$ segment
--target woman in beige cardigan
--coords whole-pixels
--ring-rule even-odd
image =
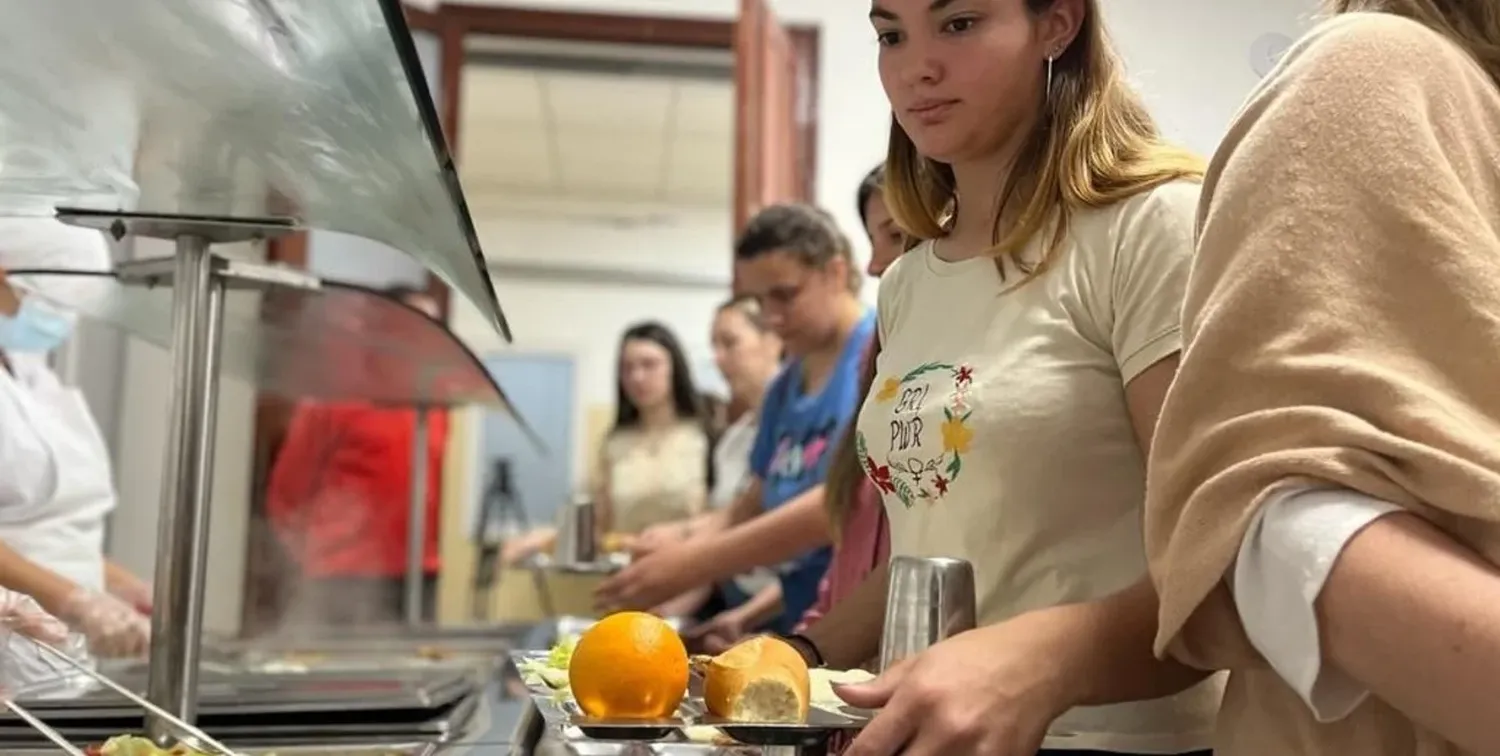
[[[1493,0],[1339,0],[1334,15],[1300,41],[1248,102],[1211,165],[1200,209],[1199,251],[1186,298],[1182,364],[1162,411],[1151,460],[1145,536],[1161,603],[1158,651],[1202,669],[1231,669],[1215,743],[1219,756],[1500,754],[1500,369],[1500,9]]]

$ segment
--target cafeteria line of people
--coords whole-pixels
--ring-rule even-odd
[[[875,1],[869,9],[893,120],[881,196],[910,249],[881,279],[873,376],[851,424],[857,463],[884,503],[892,555],[963,557],[975,566],[981,624],[839,694],[879,713],[847,749],[848,754],[1447,754],[1500,752],[1500,729],[1488,715],[1500,678],[1499,459],[1500,401],[1483,366],[1500,345],[1500,123],[1500,15],[1491,3],[1456,0],[1338,0],[1248,100],[1216,155],[1206,161],[1165,139],[1124,77],[1095,2],[1081,0]],[[730,574],[821,552],[848,523],[828,517],[829,477],[794,498],[765,494],[710,530],[638,544],[636,561],[598,590],[601,609],[640,607]],[[878,564],[853,591],[787,638],[810,662],[844,669],[869,662],[878,648],[887,572]],[[754,254],[737,256],[741,279],[788,333],[829,300],[802,299],[793,275],[756,275]],[[823,376],[794,358],[777,381],[815,394]],[[807,281],[837,279],[841,265],[815,259]],[[739,245],[753,245],[775,207],[752,220]],[[770,259],[808,263],[792,240]],[[793,448],[798,436],[783,432],[772,448]],[[783,590],[798,596],[795,573],[783,573]]]
[[[1500,342],[1500,12],[1491,0],[1326,0],[1326,13],[1251,94],[1213,156],[1200,157],[1166,139],[1124,74],[1096,0],[874,0],[867,9],[891,116],[887,157],[856,198],[877,258],[878,306],[865,307],[849,241],[828,212],[803,204],[772,205],[752,217],[733,245],[735,272],[753,306],[725,305],[767,339],[760,376],[740,384],[765,388],[722,428],[704,406],[673,335],[650,323],[621,338],[619,420],[599,456],[600,524],[630,533],[633,563],[598,586],[599,609],[691,610],[704,628],[693,640],[725,647],[752,633],[779,633],[812,664],[844,669],[870,664],[878,652],[891,555],[960,557],[974,566],[979,624],[837,693],[876,716],[843,750],[855,756],[1155,754],[1429,756],[1500,753],[1500,570],[1500,393],[1489,366]],[[0,452],[12,460],[0,502],[0,617],[12,631],[51,638],[67,625],[100,654],[138,652],[147,637],[140,609],[108,593],[98,533],[113,501],[106,455],[85,409],[40,361],[69,334],[70,321],[36,294],[0,282]],[[0,269],[28,265],[48,249],[82,257],[98,238],[32,222],[0,226]],[[743,471],[725,482],[720,451],[743,453]]]

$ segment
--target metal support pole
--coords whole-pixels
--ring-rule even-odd
[[[150,701],[186,721],[195,721],[197,701],[197,679],[203,611],[217,403],[218,373],[223,316],[225,283],[215,272],[207,238],[195,236],[177,238],[173,298],[173,375],[170,436],[164,474],[155,581],[160,597],[152,618],[151,663],[146,694]],[[163,746],[173,737],[173,728],[156,716],[147,716],[147,734]]]
[[[408,626],[415,627],[423,624],[425,543],[426,539],[428,490],[429,430],[428,407],[417,406],[411,460],[411,481],[409,509],[408,543],[404,601],[405,619]]]

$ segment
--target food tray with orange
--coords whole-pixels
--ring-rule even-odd
[[[718,656],[689,658],[681,640],[666,622],[646,614],[627,612],[600,619],[571,645],[567,641],[550,651],[518,651],[511,654],[545,723],[558,732],[580,731],[586,739],[617,741],[702,741],[702,730],[714,730],[743,745],[819,747],[836,731],[861,729],[872,713],[812,699],[812,673],[796,651],[777,638],[753,638]]]

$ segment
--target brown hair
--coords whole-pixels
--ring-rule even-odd
[[[853,506],[861,486],[868,485],[865,475],[864,463],[857,449],[857,415],[848,424],[833,452],[825,481],[824,505],[830,526],[830,532],[836,544],[841,538],[843,525],[848,512]],[[862,366],[857,407],[862,407],[867,399],[876,375],[875,365],[881,348],[878,333],[870,344]]]
[[[1062,245],[1071,213],[1078,208],[1107,206],[1176,179],[1201,179],[1205,166],[1198,156],[1163,141],[1149,112],[1124,79],[1122,65],[1107,36],[1096,0],[1084,0],[1086,12],[1075,40],[1052,64],[1052,82],[1034,129],[1024,143],[1003,186],[993,229],[991,254],[999,260],[1009,257],[1030,277],[1046,269]],[[894,219],[905,232],[920,239],[941,238],[957,201],[954,174],[949,166],[921,156],[905,131],[893,119],[885,174],[885,199]],[[1050,224],[1053,234],[1045,255],[1035,266],[1019,258],[1020,251]],[[1029,12],[1037,15],[1061,0],[1025,0]]]
[[[1467,50],[1496,83],[1500,86],[1500,8],[1494,0],[1325,0],[1325,7],[1334,14],[1354,12],[1380,12],[1408,18],[1436,31]]]
[[[808,267],[821,270],[836,259],[842,260],[849,271],[849,290],[857,295],[862,283],[862,275],[853,264],[852,245],[831,214],[821,208],[801,203],[782,203],[768,206],[755,214],[747,223],[734,243],[734,260],[748,260],[776,252],[788,252]]]
[[[732,310],[742,314],[755,330],[764,333],[769,331],[769,327],[765,324],[763,312],[759,303],[754,297],[746,295],[732,297],[723,303],[716,309],[716,314]]]

